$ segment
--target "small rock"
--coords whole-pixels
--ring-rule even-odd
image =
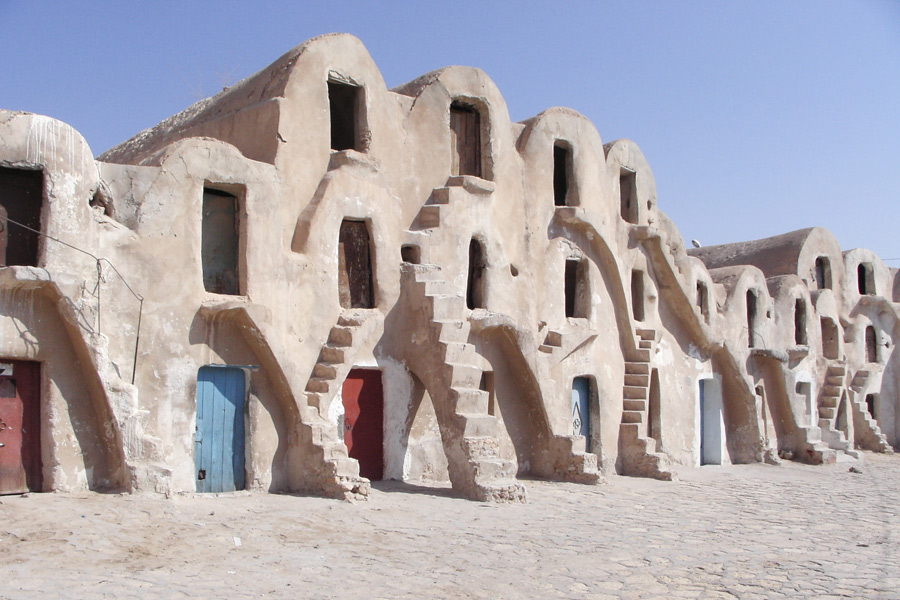
[[[859,474],[861,474],[863,471],[859,468],[855,466],[851,466],[849,469],[849,472]]]

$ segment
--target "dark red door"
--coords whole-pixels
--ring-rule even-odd
[[[383,479],[383,390],[380,370],[352,369],[343,384],[342,393],[344,409],[344,440],[349,452],[349,456],[357,460],[360,466],[360,475],[374,481]]]
[[[24,493],[30,491],[41,491],[40,422],[40,363],[28,361],[10,361],[0,359],[0,494]]]

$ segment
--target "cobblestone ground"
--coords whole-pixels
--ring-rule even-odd
[[[677,484],[616,476],[607,484],[593,487],[530,480],[528,505],[496,506],[456,499],[446,489],[390,483],[379,484],[369,501],[354,503],[295,496],[242,493],[212,497],[186,495],[169,499],[140,496],[40,494],[0,499],[0,598],[260,598],[744,598],[900,598],[900,457],[866,454],[859,474],[849,472],[847,463],[820,468],[800,465],[716,467],[683,471]]]

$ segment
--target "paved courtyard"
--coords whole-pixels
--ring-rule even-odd
[[[243,493],[212,497],[189,495],[171,498],[90,494],[36,494],[0,498],[0,598],[380,598],[843,598],[900,598],[900,456],[865,454],[860,473],[850,473],[848,462],[822,468],[801,465],[713,467],[683,471],[677,484],[617,476],[601,487],[530,481],[528,505],[494,506],[455,498],[448,489],[387,482],[378,484],[367,502],[344,502],[308,497]]]

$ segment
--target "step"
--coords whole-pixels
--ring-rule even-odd
[[[647,387],[639,386],[623,386],[623,397],[626,399],[646,399],[648,390],[647,391]]]
[[[343,327],[358,327],[363,324],[364,318],[360,316],[347,313],[343,313],[338,319],[337,324]]]
[[[826,419],[831,420],[835,418],[836,412],[836,408],[834,407],[820,406],[818,411],[820,419]]]
[[[640,340],[638,343],[638,348],[643,349],[650,349],[652,346],[654,342],[653,342],[649,340]]]
[[[430,200],[430,204],[441,205],[445,205],[450,203],[451,191],[449,187],[440,187],[433,190]]]
[[[620,424],[619,435],[621,441],[626,444],[634,443],[641,438],[642,423],[637,423],[625,422],[624,421]]]
[[[475,388],[454,388],[450,389],[450,399],[454,406],[454,410],[458,413],[479,414],[487,414],[488,409],[489,393]]]
[[[489,502],[506,503],[527,503],[527,491],[523,484],[514,479],[507,480],[499,480],[488,483],[480,483],[476,482],[478,489],[478,496],[480,500]]]
[[[335,475],[339,477],[344,477],[359,478],[359,464],[357,460],[347,457],[339,457],[327,461],[335,466]]]
[[[336,434],[335,425],[321,418],[317,418],[313,423],[308,424],[313,445],[321,446],[334,441]]]
[[[497,433],[498,425],[497,419],[493,416],[487,414],[463,413],[456,414],[464,420],[463,431],[464,437],[495,437]]]
[[[649,363],[651,356],[650,350],[645,348],[640,348],[635,350],[633,354],[634,362],[640,362]]]
[[[470,328],[470,324],[468,320],[456,319],[435,319],[432,321],[440,326],[439,341],[444,342],[467,342]]]
[[[832,408],[836,408],[838,403],[838,398],[831,396],[824,396],[820,398],[819,405],[821,407]]]
[[[330,388],[330,384],[334,379],[325,379],[317,377],[313,377],[309,379],[306,387],[306,391],[311,392],[316,392],[323,393],[328,392]]]
[[[623,410],[628,411],[639,411],[643,412],[647,408],[645,400],[635,399],[623,399]]]
[[[419,223],[421,227],[427,229],[440,227],[441,219],[440,213],[441,211],[441,205],[425,205],[420,209],[419,216]]]
[[[337,366],[335,363],[325,362],[317,362],[314,367],[312,375],[315,377],[325,379],[333,379],[337,377]]]
[[[454,295],[431,295],[431,313],[433,316],[433,320],[451,319],[455,317],[460,318],[465,314],[466,308],[465,300],[462,296]]]
[[[487,483],[502,480],[515,479],[517,472],[517,465],[512,461],[500,458],[480,458],[474,462],[475,478],[476,482],[483,483]]]
[[[464,364],[450,363],[446,363],[445,368],[449,374],[451,387],[477,388],[480,384],[483,371],[481,368]]]
[[[353,332],[355,328],[344,327],[335,325],[332,329],[329,336],[328,343],[335,346],[340,346],[344,347],[351,346],[353,341]]]
[[[826,396],[840,397],[843,391],[841,386],[825,385],[822,389],[822,394]]]
[[[844,380],[844,376],[838,376],[828,374],[825,379],[825,386],[831,386],[842,387]]]
[[[445,363],[450,363],[473,364],[479,358],[474,346],[465,342],[445,342],[443,345],[443,358]]]
[[[625,371],[626,375],[635,374],[650,375],[650,367],[649,363],[645,362],[625,362]]]
[[[472,436],[464,437],[463,442],[466,452],[470,459],[495,458],[499,458],[499,442],[496,436]]]
[[[644,423],[644,411],[623,410],[622,415],[622,423]]]
[[[635,331],[636,335],[645,340],[651,340],[655,341],[657,331],[653,329],[640,328],[636,328]]]
[[[324,393],[315,392],[311,392],[307,391],[306,394],[307,400],[307,404],[311,407],[321,410],[324,397]]]
[[[649,375],[645,374],[636,374],[626,373],[624,377],[624,384],[627,386],[641,386],[645,387],[649,385]]]
[[[560,347],[556,346],[552,346],[544,344],[543,344],[538,347],[538,351],[548,354],[552,354],[554,350],[558,349]]]
[[[343,458],[349,458],[348,454],[347,447],[343,442],[330,442],[322,445],[323,454],[326,460],[333,460]]]
[[[330,363],[337,364],[342,364],[345,359],[345,352],[346,346],[336,346],[332,344],[326,344],[322,349],[320,353],[320,360]]]
[[[431,281],[444,281],[446,278],[444,273],[440,266],[433,264],[418,264],[420,265],[413,265],[415,278],[416,282],[425,283]]]
[[[664,456],[657,453],[657,442],[654,438],[648,437],[638,437],[638,443],[644,453],[649,455]]]

